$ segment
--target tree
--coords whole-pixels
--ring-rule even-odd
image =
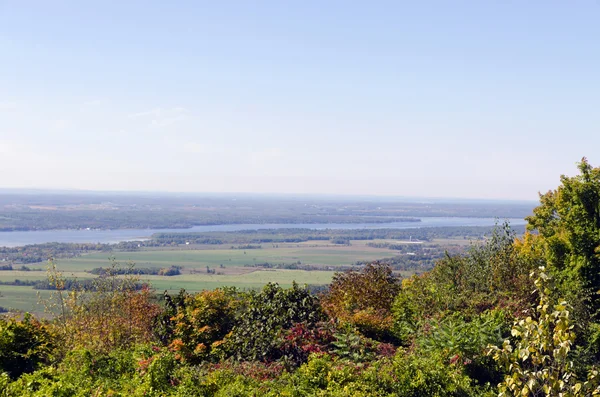
[[[52,333],[50,328],[47,323],[43,323],[37,320],[27,312],[21,321],[16,318],[0,316],[0,376],[3,372],[7,372],[9,376],[15,379],[25,373],[32,372],[42,366],[50,363],[57,341],[56,335]]]
[[[153,340],[153,331],[154,317],[159,314],[160,308],[154,301],[154,293],[147,285],[139,284],[139,275],[135,274],[133,264],[129,264],[128,270],[124,272],[120,264],[113,259],[110,267],[102,270],[102,275],[92,280],[91,284],[78,284],[72,289],[67,288],[68,281],[58,269],[53,261],[49,261],[48,270],[48,282],[53,288],[53,294],[43,303],[50,312],[57,315],[55,332],[64,340],[63,348],[82,347],[98,352],[108,352],[116,348],[125,348],[137,343],[145,343]]]
[[[354,325],[367,336],[379,339],[388,339],[392,337],[391,332],[393,323],[391,311],[392,305],[396,296],[400,290],[400,279],[395,276],[389,266],[381,263],[375,262],[365,266],[359,271],[338,272],[334,276],[328,292],[323,298],[323,306],[326,312],[334,318]]]
[[[539,237],[532,239],[536,243],[541,245],[549,271],[556,279],[562,292],[566,294],[578,294],[582,289],[591,301],[592,314],[600,309],[600,296],[596,293],[600,288],[600,168],[593,168],[584,157],[578,165],[580,175],[573,177],[561,176],[561,185],[556,189],[540,195],[540,205],[534,209],[533,215],[527,218],[528,230],[539,233]]]
[[[184,362],[199,363],[221,353],[216,349],[224,343],[224,339],[231,331],[235,324],[241,302],[235,289],[217,289],[210,291],[205,291],[192,295],[184,295],[184,300],[178,308],[176,313],[171,319],[173,327],[173,339],[170,344],[171,349],[176,353],[176,358]]]

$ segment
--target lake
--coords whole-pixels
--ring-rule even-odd
[[[325,224],[238,224],[216,225],[203,225],[185,229],[131,229],[109,230],[60,230],[26,231],[0,232],[0,246],[10,247],[51,242],[80,243],[117,243],[122,241],[143,240],[150,238],[152,234],[160,232],[200,232],[272,229],[301,228],[322,230],[323,229],[404,229],[428,227],[493,226],[496,222],[497,218],[442,217],[421,217],[421,222],[362,223],[348,224],[329,223]],[[523,219],[513,218],[507,220],[514,226],[526,224]]]

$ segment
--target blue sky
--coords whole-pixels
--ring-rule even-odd
[[[583,156],[600,166],[600,3],[596,1],[255,1],[54,1],[0,0],[0,170],[3,187],[69,188],[103,190],[140,190],[357,194],[481,198],[536,199],[537,193],[558,186],[560,174],[576,174],[575,163]]]

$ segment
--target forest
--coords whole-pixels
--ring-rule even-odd
[[[526,202],[433,201],[417,202],[366,197],[362,199],[339,197],[334,198],[305,196],[231,195],[154,194],[114,194],[91,192],[62,194],[45,192],[34,194],[10,190],[0,190],[0,231],[50,230],[55,229],[145,229],[188,228],[199,225],[234,224],[269,224],[364,223],[419,222],[419,217],[495,217],[508,218],[523,217],[531,213],[532,203]]]
[[[316,293],[295,283],[288,289],[272,283],[257,291],[222,288],[195,293],[161,293],[139,284],[139,273],[122,271],[118,263],[105,269],[92,285],[67,290],[63,273],[50,261],[47,281],[55,287],[44,301],[51,316],[37,318],[28,314],[6,315],[0,319],[0,396],[437,396],[600,396],[600,170],[581,160],[578,176],[562,176],[560,186],[540,196],[540,202],[527,219],[527,231],[519,236],[507,225],[499,227],[483,242],[463,252],[441,256],[431,270],[401,280],[386,262],[365,263],[354,269],[336,273],[328,287]]]
[[[314,241],[323,240],[329,240],[333,241],[390,239],[405,240],[412,239],[424,241],[429,241],[436,238],[460,238],[472,240],[480,239],[491,232],[492,227],[476,226],[471,226],[447,227],[433,227],[409,229],[329,229],[319,230],[296,228],[298,229],[270,229],[246,230],[231,232],[165,232],[155,233],[149,241],[142,243],[148,246],[158,246],[174,244],[185,244],[186,242],[198,244],[250,244]],[[513,227],[517,233],[524,232],[524,227],[518,225]]]

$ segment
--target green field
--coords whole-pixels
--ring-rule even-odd
[[[41,298],[47,298],[49,294],[49,291],[36,291],[30,287],[22,286],[10,286],[2,285],[0,288],[0,306],[10,309],[14,309],[22,311],[27,311],[39,313],[44,311],[44,305],[38,305],[38,292],[40,292]]]
[[[262,244],[262,249],[232,249],[230,245],[161,247],[128,252],[101,253],[97,252],[70,259],[59,259],[56,264],[65,277],[83,279],[95,277],[87,272],[93,268],[110,266],[110,256],[123,265],[132,262],[139,268],[165,268],[173,265],[182,266],[182,274],[175,276],[155,276],[141,275],[140,279],[149,283],[159,292],[166,290],[173,292],[183,288],[191,292],[227,286],[233,286],[243,289],[256,289],[272,281],[286,287],[295,282],[301,284],[324,285],[329,283],[337,267],[351,265],[358,261],[371,261],[395,255],[390,249],[369,247],[366,241],[352,241],[351,246],[337,245],[326,242],[291,243],[281,244]],[[29,286],[16,286],[0,285],[0,306],[22,310],[40,311],[41,307],[36,307],[37,291]],[[0,282],[12,282],[17,279],[24,281],[44,280],[47,276],[45,271],[0,271]],[[285,264],[298,264],[314,266],[316,270],[291,270],[264,268],[256,265],[267,263],[274,265]],[[206,273],[207,266],[215,273]],[[39,264],[38,268],[43,268],[45,264]]]
[[[168,277],[164,276],[141,276],[141,280],[149,282],[158,293],[167,290],[171,292],[176,292],[183,288],[190,292],[194,292],[226,286],[233,286],[244,289],[250,289],[259,288],[269,282],[278,283],[287,288],[294,281],[300,284],[322,285],[329,283],[334,272],[326,271],[280,270],[257,270],[246,274],[233,275],[189,274]],[[38,312],[43,311],[43,306],[37,305],[39,292],[45,297],[49,295],[48,291],[38,291],[29,286],[0,285],[0,306],[13,309]],[[46,278],[46,272],[34,272],[9,271],[0,273],[0,281],[29,280],[41,280]],[[81,272],[65,273],[66,277],[90,278],[90,274]]]
[[[169,277],[159,276],[142,276],[142,280],[148,280],[158,291],[167,290],[173,291],[183,288],[189,291],[197,291],[225,286],[235,286],[241,288],[259,288],[269,282],[276,283],[286,287],[291,285],[293,281],[302,284],[323,285],[329,283],[334,273],[330,271],[281,270],[257,270],[250,273],[238,275],[218,275],[200,274],[173,276]]]
[[[390,250],[365,246],[365,242],[358,241],[349,246],[336,246],[328,244],[303,243],[293,244],[278,244],[277,249],[271,244],[263,244],[263,249],[232,249],[228,246],[218,245],[198,248],[182,246],[171,249],[149,250],[130,252],[118,252],[114,254],[117,261],[124,263],[131,261],[135,263],[137,267],[168,267],[172,265],[178,265],[190,269],[205,269],[207,265],[212,268],[229,267],[247,267],[266,262],[274,264],[291,264],[299,261],[304,264],[336,266],[343,265],[350,265],[359,260],[374,260],[391,255]],[[90,270],[96,267],[104,267],[108,265],[110,253],[95,253],[72,259],[60,260],[60,268],[65,271],[71,271]]]
[[[390,255],[390,250],[367,247],[363,242],[357,242],[350,246],[337,246],[316,242],[317,243],[279,244],[275,247],[270,244],[264,244],[262,249],[239,250],[226,246],[182,247],[155,249],[134,252],[94,253],[71,259],[62,259],[57,261],[58,268],[68,277],[81,279],[94,277],[87,272],[95,267],[109,267],[111,254],[120,263],[134,262],[136,267],[154,267],[161,268],[173,265],[183,266],[183,274],[178,276],[141,276],[141,280],[149,282],[159,292],[166,290],[174,292],[182,288],[192,292],[227,286],[233,286],[244,289],[259,288],[269,282],[275,282],[287,287],[294,281],[300,284],[323,285],[330,282],[336,266],[349,265],[358,260],[374,260]],[[0,306],[13,309],[39,312],[43,311],[43,306],[37,305],[39,292],[28,286],[0,285]],[[308,264],[333,267],[331,271],[317,271],[266,269],[254,267],[256,263],[291,264],[299,261],[303,264]],[[0,271],[0,281],[11,282],[17,279],[24,281],[44,280],[47,276],[45,271],[14,271]],[[216,270],[215,274],[206,273],[206,266]],[[47,296],[49,291],[41,291],[43,296]],[[44,263],[34,267],[44,267]]]

